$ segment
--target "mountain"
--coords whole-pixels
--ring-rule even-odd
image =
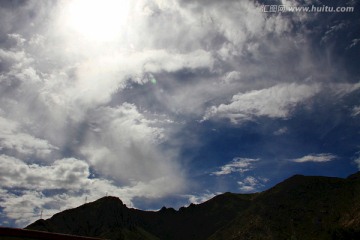
[[[105,197],[91,203],[85,204],[77,208],[64,211],[47,220],[39,220],[28,226],[27,229],[112,239],[131,240],[218,240],[223,239],[227,240],[284,239],[360,239],[360,171],[346,178],[320,177],[296,175],[261,193],[247,194],[224,193],[198,205],[192,204],[177,211],[172,208],[163,208],[158,211],[143,211],[126,207],[118,197]]]

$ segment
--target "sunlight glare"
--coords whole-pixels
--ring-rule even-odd
[[[129,11],[129,0],[75,0],[70,2],[66,9],[66,14],[65,19],[67,27],[84,37],[90,40],[101,41],[106,41],[113,40],[119,36],[124,27],[126,27]]]

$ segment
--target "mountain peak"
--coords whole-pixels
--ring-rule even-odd
[[[122,200],[118,197],[112,196],[105,196],[107,197],[103,197],[93,202],[96,203],[94,202],[103,203],[108,203],[123,204]]]
[[[259,194],[243,194],[227,193],[221,194],[201,204],[193,204],[178,211],[164,207],[158,211],[145,211],[127,208],[118,197],[104,197],[96,201],[54,215],[51,219],[38,221],[28,226],[29,229],[94,237],[129,240],[134,239],[153,240],[164,239],[181,240],[185,239],[202,240],[235,239],[291,239],[295,237],[299,239],[360,239],[360,187],[360,171],[348,177],[351,181],[340,178],[295,175],[272,188]]]

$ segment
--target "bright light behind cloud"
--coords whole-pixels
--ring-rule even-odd
[[[260,0],[227,1],[145,0],[68,0],[30,1],[1,1],[0,6],[0,167],[0,225],[23,227],[38,218],[42,210],[47,218],[55,213],[107,195],[119,196],[128,206],[143,209],[154,209],[166,206],[179,207],[190,202],[199,203],[221,192],[252,192],[262,190],[293,173],[345,176],[360,168],[359,149],[360,136],[359,73],[359,62],[353,61],[360,48],[358,32],[359,24],[355,15],[297,13],[293,14],[266,14],[261,11]]]
[[[110,41],[115,39],[120,36],[122,30],[126,25],[129,12],[129,0],[74,0],[67,5],[64,10],[63,15],[66,27],[86,38],[95,41]]]

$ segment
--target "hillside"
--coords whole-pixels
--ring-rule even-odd
[[[158,239],[165,240],[179,240],[183,239],[200,240],[211,240],[224,239],[228,240],[269,239],[360,239],[360,171],[345,179],[339,178],[306,176],[296,175],[263,192],[254,194],[241,194],[225,193],[217,196],[201,204],[181,208],[177,211],[171,208],[164,208],[155,212],[127,208],[118,197],[105,197],[91,203],[85,204],[77,208],[64,211],[47,220],[39,220],[28,226],[27,229],[112,239],[131,240],[135,239],[152,240]]]

